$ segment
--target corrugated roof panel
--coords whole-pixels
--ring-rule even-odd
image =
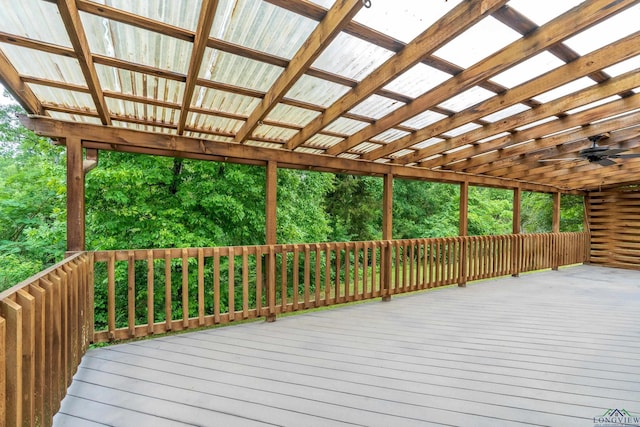
[[[326,131],[349,135],[353,134],[368,126],[368,123],[363,122],[356,120],[345,118],[340,117],[324,128]]]
[[[79,122],[92,124],[101,125],[102,123],[100,119],[96,117],[87,116],[70,114],[60,112],[52,111],[48,111],[49,114],[52,118],[60,120],[69,121]]]
[[[549,122],[556,120],[557,120],[557,117],[553,116],[536,121],[519,127],[515,129],[518,131],[521,131],[530,128]]]
[[[65,90],[56,88],[38,85],[30,85],[33,91],[41,102],[46,103],[51,103],[56,105],[96,111],[96,107],[90,94],[81,92]]]
[[[433,1],[400,0],[388,1],[373,0],[371,8],[364,8],[356,15],[355,20],[380,32],[407,43],[420,34],[444,15],[454,8],[461,0]]]
[[[392,56],[392,52],[373,44],[345,33],[340,33],[316,60],[313,65],[313,67],[356,80],[361,80]]]
[[[475,86],[450,98],[438,106],[455,112],[459,112],[478,103],[495,96],[495,93],[478,86]]]
[[[21,75],[40,78],[86,86],[86,82],[79,65],[76,59],[34,50],[21,48],[14,45],[4,44],[0,43],[0,48]]]
[[[501,132],[501,133],[484,138],[475,142],[480,143],[482,143],[494,140],[500,138],[504,136],[510,135],[510,133],[508,132]]]
[[[410,134],[409,132],[404,131],[392,128],[382,133],[377,135],[372,139],[378,142],[384,142],[388,143],[400,138],[401,138]]]
[[[247,140],[246,145],[259,147],[266,148],[277,149],[282,147],[282,144],[272,143],[259,141],[251,140]]]
[[[169,1],[163,0],[148,0],[142,1],[120,0],[91,0],[92,2],[106,5],[155,20],[164,22],[171,25],[184,28],[192,31],[196,30],[201,4],[201,0],[173,0]]]
[[[326,107],[330,105],[351,89],[345,86],[307,75],[303,75],[293,86],[286,95],[286,97]]]
[[[556,88],[552,90],[536,96],[534,99],[542,103],[548,102],[561,97],[572,93],[585,88],[596,84],[595,81],[587,77],[583,77],[562,86]]]
[[[351,151],[362,154],[372,151],[380,147],[380,144],[377,144],[369,142],[363,142],[354,147],[353,147]]]
[[[389,157],[393,159],[405,156],[406,155],[411,154],[415,151],[408,149],[404,149],[390,155]]]
[[[359,157],[359,155],[358,154],[342,153],[343,154],[339,154],[337,157],[341,158],[352,159],[358,159]]]
[[[470,28],[436,51],[434,55],[453,63],[466,68],[474,64],[496,52],[521,37],[519,33],[494,18],[489,16]]]
[[[81,13],[81,17],[90,48],[93,53],[150,66],[183,74],[187,74],[192,46],[192,43],[108,19],[85,13]]]
[[[444,141],[444,139],[435,137],[431,138],[413,145],[411,148],[417,149],[421,149],[440,142]]]
[[[2,13],[0,13],[0,31],[9,33],[45,42],[67,47],[71,47],[71,43],[67,34],[56,4],[39,0],[22,0],[18,3],[6,1],[0,6]],[[18,13],[28,9],[29,13]]]
[[[258,61],[212,49],[206,48],[202,63],[202,66],[199,72],[199,77],[210,80],[265,92],[270,88],[283,71],[283,68]]]
[[[320,114],[319,112],[283,104],[277,104],[267,116],[266,119],[287,123],[303,127]]]
[[[607,68],[604,69],[604,72],[614,77],[625,73],[633,70],[640,69],[640,55],[634,57]]]
[[[324,7],[324,8],[328,9],[332,7],[336,0],[310,0],[310,2],[317,4]]]
[[[260,137],[269,139],[278,140],[285,142],[295,135],[298,131],[281,127],[279,127],[262,124],[262,125],[257,126],[252,135],[254,137]]]
[[[114,126],[118,127],[149,132],[153,132],[167,134],[171,134],[176,135],[176,129],[166,128],[168,127],[153,126],[145,124],[127,122],[118,120],[113,120],[112,122]]]
[[[578,107],[571,110],[566,111],[566,114],[573,114],[590,109],[596,107],[600,105],[603,105],[609,102],[615,101],[619,99],[619,95],[615,95],[610,97],[609,97]]]
[[[212,130],[219,131],[223,133],[236,134],[245,122],[244,121],[225,118],[190,112],[187,118],[187,127],[208,130]]]
[[[324,152],[324,150],[310,148],[304,147],[297,147],[295,151],[298,152],[312,154],[323,154]]]
[[[135,117],[147,120],[171,124],[175,124],[180,114],[179,110],[169,108],[165,108],[141,103],[110,98],[106,98],[107,105],[111,113],[123,117]]]
[[[402,123],[402,125],[416,129],[421,129],[442,119],[448,117],[443,114],[427,110]]]
[[[201,93],[202,95],[201,103],[203,108],[212,110],[216,110],[243,116],[248,116],[256,107],[261,102],[260,98],[256,98],[213,89],[197,87],[194,97]]]
[[[218,142],[231,143],[233,142],[233,138],[226,137],[222,136],[207,134],[206,133],[186,131],[184,135],[188,137],[213,141]]]
[[[495,122],[518,113],[519,113],[527,110],[531,108],[523,104],[516,104],[511,106],[484,117],[481,119],[490,122]]]
[[[379,119],[383,117],[406,104],[404,103],[374,94],[369,97],[349,111],[350,112],[372,118]]]
[[[508,88],[512,88],[565,64],[562,60],[548,52],[544,51],[495,76],[490,79]]]
[[[160,100],[180,105],[184,90],[184,83],[163,78],[102,65],[96,64],[95,66],[98,77],[104,90],[119,93],[143,97],[156,100]]]
[[[307,141],[305,145],[309,147],[320,148],[326,149],[342,141],[343,139],[335,137],[322,134],[316,134]]]
[[[564,0],[560,1],[550,0],[545,0],[544,2],[527,0],[510,0],[507,5],[515,9],[538,25],[541,26],[561,14],[581,3],[584,0]]]
[[[640,4],[627,9],[624,13],[620,13],[564,41],[564,43],[581,55],[585,55],[591,52],[607,45],[638,31],[640,19]]]
[[[385,88],[392,91],[411,97],[415,98],[434,88],[451,77],[451,75],[424,64],[420,63],[414,66],[387,85]]]
[[[469,123],[454,129],[448,130],[446,133],[447,136],[452,136],[450,137],[458,136],[476,129],[480,128],[481,126],[477,124],[473,123]]]
[[[224,0],[219,2],[217,14],[210,35],[215,38],[221,39],[256,50],[289,59],[293,56],[304,43],[316,26],[317,22],[264,1],[250,0]]]

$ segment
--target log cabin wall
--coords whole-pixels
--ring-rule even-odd
[[[640,269],[640,260],[637,255],[640,248],[640,189],[611,190],[590,193],[586,198],[587,210],[589,214],[589,226],[591,234],[591,251],[590,262],[598,265],[631,269]]]

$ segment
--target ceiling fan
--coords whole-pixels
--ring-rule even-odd
[[[608,166],[616,164],[612,159],[631,158],[640,158],[640,154],[619,154],[629,150],[627,149],[612,149],[607,146],[600,146],[596,144],[600,141],[609,138],[610,135],[607,133],[587,137],[592,144],[591,147],[583,149],[578,152],[578,157],[572,158],[542,159],[540,162],[557,161],[565,161],[586,160],[592,163],[596,163],[604,166]]]

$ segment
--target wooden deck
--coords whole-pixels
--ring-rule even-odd
[[[342,424],[373,426],[423,426],[427,425],[502,426],[513,425],[594,426],[594,418],[613,408],[640,414],[640,272],[589,266],[577,267],[469,284],[467,288],[450,287],[412,295],[394,297],[390,303],[374,302],[280,318],[274,323],[256,322],[93,349],[86,354],[53,425],[60,426],[112,425],[117,426],[246,426],[261,425],[326,426]]]

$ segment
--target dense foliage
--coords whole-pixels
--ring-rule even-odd
[[[168,247],[250,245],[264,243],[265,207],[264,193],[265,175],[263,167],[208,162],[101,151],[99,166],[86,176],[87,249],[163,248]],[[17,283],[63,257],[65,246],[65,149],[24,129],[15,118],[19,106],[0,106],[0,278],[0,290]],[[382,178],[279,169],[278,174],[278,241],[291,243],[380,239],[381,235]],[[397,179],[394,183],[393,215],[393,236],[398,239],[458,235],[459,186]],[[513,192],[505,190],[471,187],[469,197],[469,233],[473,235],[510,233],[511,229]],[[551,230],[551,198],[547,194],[523,193],[522,225],[524,232],[545,232]],[[580,230],[582,224],[582,202],[580,198],[563,197],[562,231]]]

